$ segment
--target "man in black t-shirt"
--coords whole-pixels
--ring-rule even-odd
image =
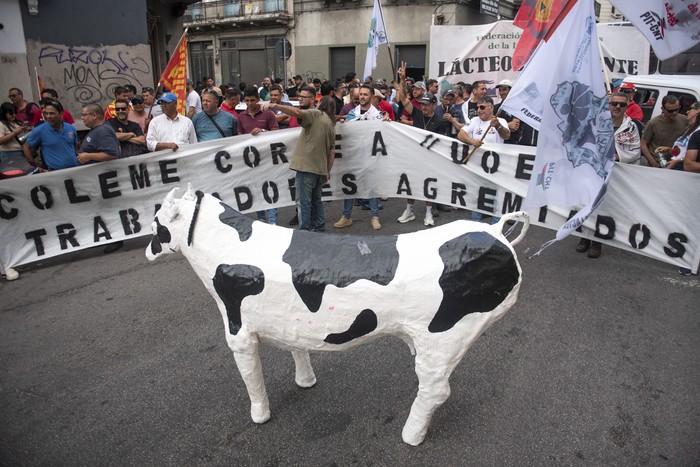
[[[129,110],[127,101],[118,99],[115,103],[115,109],[116,117],[107,121],[115,130],[117,139],[121,148],[122,157],[128,157],[143,154],[149,152],[146,143],[146,138],[139,124],[128,120]]]

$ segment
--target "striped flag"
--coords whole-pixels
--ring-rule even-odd
[[[374,0],[374,4],[371,22],[369,31],[368,44],[365,67],[364,66],[363,80],[370,76],[377,65],[377,58],[380,44],[388,44],[389,42],[384,22],[380,0]]]
[[[186,114],[186,102],[187,50],[187,41],[186,36],[187,30],[185,30],[172,56],[160,78],[158,85],[166,88],[172,93],[176,95],[178,99],[177,110],[179,114]]]

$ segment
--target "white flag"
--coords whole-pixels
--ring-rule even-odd
[[[377,67],[377,58],[380,44],[388,44],[388,37],[386,32],[380,0],[374,0],[374,5],[369,32],[365,68],[364,66],[363,80],[372,75],[372,71]]]
[[[639,29],[649,42],[660,60],[665,60],[685,51],[700,43],[700,5],[697,1],[677,0],[609,0],[614,7],[622,12],[627,19]]]
[[[540,130],[535,161],[524,208],[530,209],[549,204],[566,208],[581,209],[559,229],[556,239],[560,240],[579,227],[602,200],[613,165],[614,144],[612,123],[607,101],[598,49],[593,2],[578,0],[547,42],[541,42],[502,106],[504,110]]]

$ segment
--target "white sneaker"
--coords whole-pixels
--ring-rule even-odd
[[[431,210],[427,210],[426,213],[424,220],[424,225],[427,226],[433,226],[435,225],[433,217]]]
[[[11,281],[16,280],[19,278],[19,273],[13,268],[6,268],[4,274],[5,272],[5,277],[7,281]]]
[[[415,215],[412,209],[408,208],[406,208],[402,215],[396,220],[400,223],[406,223],[415,220]]]

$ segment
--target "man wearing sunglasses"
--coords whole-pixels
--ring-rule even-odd
[[[107,121],[116,132],[116,136],[121,149],[122,157],[129,157],[142,154],[148,152],[145,135],[140,125],[136,122],[129,120],[129,115],[134,112],[129,112],[128,101],[124,100],[116,100],[115,107],[116,117]]]
[[[643,118],[643,112],[640,106],[633,100],[636,93],[636,88],[634,84],[625,82],[620,86],[619,91],[626,94],[628,98],[628,105],[626,111],[626,115],[635,120],[642,122]]]
[[[644,157],[647,164],[642,164],[658,168],[660,167],[660,157],[657,153],[657,148],[665,146],[672,147],[675,141],[683,132],[687,125],[687,117],[684,115],[679,115],[681,105],[677,97],[673,95],[667,95],[662,100],[662,114],[649,121],[643,131],[641,142],[641,150]]]

